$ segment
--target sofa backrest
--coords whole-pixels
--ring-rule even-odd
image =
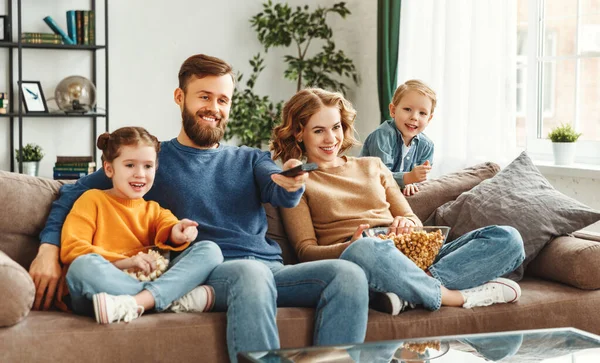
[[[0,171],[0,249],[26,269],[28,269],[37,252],[39,245],[39,233],[43,229],[53,201],[57,198],[59,189],[62,183],[58,181],[14,173]]]
[[[0,171],[0,250],[24,267],[28,269],[37,252],[39,245],[39,234],[44,226],[53,201],[58,197],[58,192],[64,182],[2,171]],[[484,163],[423,183],[420,187],[420,192],[413,196],[407,198],[413,210],[422,221],[426,220],[438,207],[447,202],[455,199],[462,193],[471,189],[482,181],[495,175],[500,169],[495,163]],[[268,204],[264,204],[267,215],[268,227],[267,236],[278,242],[282,249],[285,264],[298,263],[296,255],[287,238],[278,209]]]

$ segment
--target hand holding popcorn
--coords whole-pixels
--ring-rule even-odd
[[[134,265],[130,268],[124,269],[123,271],[134,278],[138,279],[140,281],[152,281],[156,279],[166,271],[169,261],[155,250],[149,250],[148,253],[141,252],[127,260],[136,261],[145,261],[140,263],[140,265]],[[154,267],[150,270],[146,268],[142,269],[138,266],[144,266],[149,261],[153,262],[149,265]]]

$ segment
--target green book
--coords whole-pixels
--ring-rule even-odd
[[[23,39],[22,38],[21,43],[26,44],[61,44],[63,43],[62,40],[54,39],[36,39],[33,38],[29,39]]]
[[[83,11],[83,23],[82,27],[83,31],[83,44],[85,45],[89,45],[89,15],[90,11]]]
[[[51,33],[45,33],[25,32],[27,33],[22,33],[21,39],[50,39],[54,40],[55,39],[62,40],[62,38],[60,35]]]
[[[89,36],[89,44],[92,45],[96,45],[95,32],[95,12],[93,11],[89,11],[89,32],[88,30]]]

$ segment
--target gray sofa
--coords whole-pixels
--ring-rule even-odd
[[[227,362],[225,333],[226,313],[180,314],[148,314],[128,324],[98,325],[93,319],[55,311],[30,311],[34,290],[33,283],[26,272],[39,247],[38,235],[44,224],[52,203],[56,199],[61,182],[0,171],[0,296],[0,362],[17,362],[59,361],[64,362],[164,361],[191,362]],[[438,311],[431,312],[418,308],[393,316],[374,311],[370,311],[366,341],[372,341],[445,335],[569,326],[600,334],[600,290],[600,242],[591,236],[579,235],[554,238],[528,267],[525,279],[521,281],[522,297],[517,303],[470,309],[444,307]],[[500,168],[489,162],[423,184],[420,193],[408,199],[416,213],[423,221],[439,206],[496,174]],[[277,318],[282,347],[302,347],[311,345],[314,311],[306,308],[279,308]],[[295,263],[296,259],[286,239],[277,209],[266,205],[270,236],[281,244],[286,263]]]

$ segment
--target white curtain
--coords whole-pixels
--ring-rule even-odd
[[[435,143],[434,167],[432,171],[432,177],[461,169],[479,162],[493,161],[505,167],[518,153],[516,146],[516,37],[517,33],[516,16],[516,0],[403,0],[401,9],[398,84],[410,79],[421,79],[430,85],[437,93],[438,101],[434,116],[425,132]]]

